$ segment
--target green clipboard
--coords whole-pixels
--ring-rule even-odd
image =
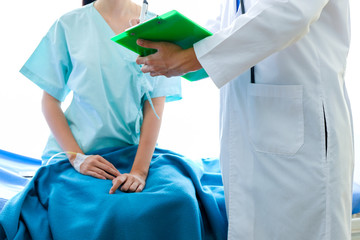
[[[148,20],[140,24],[128,29],[120,34],[110,38],[115,42],[142,56],[146,56],[155,53],[156,49],[143,48],[136,44],[137,38],[154,41],[165,41],[175,43],[185,49],[192,47],[194,43],[204,38],[212,35],[212,33],[194,22],[177,11],[173,10],[166,13]],[[200,70],[183,75],[182,77],[190,81],[196,81],[208,77],[208,75],[203,68]]]

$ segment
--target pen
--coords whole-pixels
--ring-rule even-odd
[[[147,13],[148,6],[148,2],[145,0],[143,0],[143,5],[142,3],[141,11],[139,19],[140,19],[140,23],[144,22],[145,21],[145,17]]]

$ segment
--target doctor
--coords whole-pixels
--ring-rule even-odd
[[[157,43],[138,39],[138,45],[159,50],[155,54],[137,59],[137,64],[144,64],[142,71],[157,75],[173,76],[204,68],[221,92],[220,127],[222,169],[229,223],[228,239],[236,240],[350,240],[352,176],[354,158],[351,111],[345,85],[344,76],[350,38],[349,11],[349,0],[245,0],[241,6],[246,12],[237,11],[235,0],[228,0],[223,3],[218,23],[221,29],[213,35],[195,44],[193,48],[184,50],[173,44],[163,42]],[[256,66],[252,75],[250,68]]]

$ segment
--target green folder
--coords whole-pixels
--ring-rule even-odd
[[[175,10],[174,10],[148,20],[140,24],[128,29],[122,33],[110,39],[115,42],[142,56],[146,56],[154,53],[158,50],[153,49],[143,48],[136,44],[137,38],[154,41],[165,41],[175,43],[185,49],[192,47],[194,43],[204,38],[212,35],[212,33],[207,30]],[[208,75],[203,68],[200,70],[188,73],[182,76],[184,78],[191,81],[199,80],[208,77]]]

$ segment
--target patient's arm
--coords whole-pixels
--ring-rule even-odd
[[[148,173],[149,167],[154,151],[159,134],[165,101],[165,97],[161,97],[152,99],[153,104],[160,119],[157,118],[152,109],[148,101],[145,102],[144,107],[144,119],[141,128],[140,140],[136,156],[130,173],[119,176],[113,180],[113,186],[110,190],[110,193],[114,193],[117,188],[121,187],[121,191],[130,192],[140,192],[144,189],[146,180]]]
[[[42,110],[49,127],[56,140],[62,149],[66,152],[83,153],[81,149],[75,139],[68,124],[64,114],[61,108],[61,102],[44,91],[42,101]],[[81,164],[80,171],[82,174],[89,175],[97,178],[106,179],[114,179],[114,176],[120,175],[119,171],[109,162],[100,156],[94,155],[89,157]],[[73,165],[73,162],[76,156],[75,154],[68,154],[69,159],[71,164]]]

